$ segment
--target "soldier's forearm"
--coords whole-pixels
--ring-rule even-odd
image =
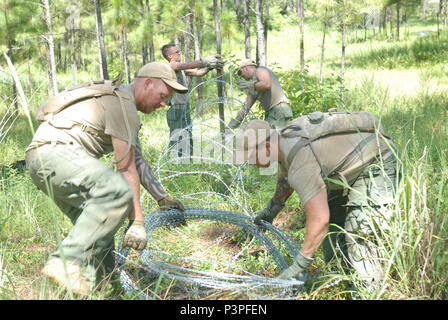
[[[200,68],[204,67],[204,63],[200,60],[196,60],[196,61],[185,63],[174,63],[170,64],[175,71],[193,69]]]
[[[242,109],[240,110],[235,119],[239,122],[242,122],[249,112],[249,111],[251,107],[246,103]]]
[[[156,178],[150,166],[144,159],[142,155],[141,150],[140,144],[138,144],[136,148],[136,158],[135,156],[136,167],[140,180],[141,185],[147,190],[156,201],[158,201],[164,198],[168,195],[160,183]]]
[[[284,204],[294,191],[290,186],[288,183],[286,178],[282,177],[278,179],[276,187],[275,192],[272,198],[276,203]]]

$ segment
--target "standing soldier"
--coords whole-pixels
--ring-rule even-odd
[[[42,191],[52,198],[64,214],[71,220],[73,227],[43,268],[41,272],[60,285],[82,295],[88,294],[96,282],[106,280],[114,269],[114,236],[127,216],[130,222],[122,246],[142,250],[146,245],[146,233],[143,223],[144,218],[140,203],[139,190],[140,182],[158,202],[162,208],[173,207],[184,211],[183,203],[170,197],[155,178],[150,167],[143,158],[138,138],[140,122],[137,110],[147,115],[166,105],[174,91],[185,93],[188,89],[177,83],[175,74],[169,66],[163,63],[152,62],[142,67],[137,73],[134,82],[120,87],[118,79],[114,82],[105,80],[95,81],[66,90],[51,98],[41,105],[37,117],[41,123],[26,151],[26,161],[34,184]],[[97,159],[113,151],[116,171]]]
[[[377,288],[383,277],[382,269],[379,262],[381,258],[375,236],[387,230],[387,221],[392,213],[388,207],[394,200],[398,171],[393,142],[383,134],[377,119],[368,113],[326,113],[317,112],[297,118],[281,131],[273,129],[267,121],[253,120],[237,132],[237,147],[236,160],[238,164],[248,159],[250,163],[260,168],[268,167],[273,161],[278,161],[281,169],[275,192],[266,207],[257,214],[255,221],[258,225],[263,220],[271,223],[284,206],[285,202],[295,190],[298,194],[304,207],[306,218],[304,242],[292,265],[279,276],[283,279],[299,278],[313,260],[316,251],[322,242],[326,262],[332,260],[337,252],[344,260],[346,267],[354,268],[361,281],[362,286],[369,292]]]
[[[190,113],[190,108],[189,95],[179,93],[175,93],[170,102],[170,107],[167,112],[167,121],[170,131],[170,140],[169,147],[176,145],[179,158],[183,155],[192,155],[193,150],[192,129],[192,123]],[[223,61],[219,55],[215,55],[195,61],[187,63],[181,63],[181,50],[174,44],[167,44],[162,47],[162,54],[169,63],[169,66],[176,72],[177,81],[183,85],[188,87],[186,76],[200,77],[205,75],[212,69],[223,67]]]
[[[265,120],[276,128],[281,129],[286,126],[287,122],[292,119],[292,113],[288,99],[283,91],[276,75],[268,67],[258,67],[252,60],[248,59],[243,61],[239,64],[239,68],[238,75],[242,76],[245,80],[238,81],[239,89],[247,91],[247,95],[245,103],[243,107],[235,118],[230,121],[228,125],[229,129],[234,129],[238,127],[246,116],[257,99],[265,111]]]

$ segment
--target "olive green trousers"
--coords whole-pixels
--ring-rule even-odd
[[[72,145],[55,145],[47,144],[27,152],[27,165],[33,182],[38,188],[52,198],[55,203],[66,216],[71,220],[73,227],[67,236],[59,245],[57,250],[51,254],[50,259],[56,258],[69,260],[89,270],[98,281],[110,274],[115,266],[114,251],[114,236],[132,209],[132,191],[122,175],[107,166],[102,162],[88,155],[81,147]]]
[[[290,105],[286,103],[282,103],[272,108],[265,113],[265,121],[272,125],[277,129],[283,129],[292,118],[292,111]]]
[[[193,153],[192,123],[190,113],[190,109],[189,102],[185,104],[181,104],[170,106],[167,112],[167,123],[169,127],[170,132],[170,136],[169,147],[173,149],[177,152],[178,157],[182,157],[191,156]]]
[[[383,278],[383,269],[381,265],[382,256],[378,244],[383,233],[389,231],[388,222],[392,215],[390,206],[394,201],[396,188],[399,178],[399,168],[395,157],[391,155],[388,159],[371,165],[364,170],[345,195],[341,191],[329,193],[330,223],[329,232],[323,243],[324,255],[326,262],[330,261],[336,256],[342,260],[342,267],[347,270],[354,268],[363,286],[369,290],[374,289]]]

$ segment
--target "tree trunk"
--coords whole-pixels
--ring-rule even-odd
[[[147,41],[143,41],[142,46],[142,55],[143,65],[145,65],[149,62],[148,53],[148,46],[146,42]]]
[[[42,2],[44,13],[44,20],[46,24],[48,33],[44,37],[46,44],[47,49],[46,52],[48,64],[49,88],[49,92],[51,95],[55,95],[58,93],[58,89],[56,71],[56,65],[54,51],[54,40],[52,30],[52,26],[50,9],[49,0],[42,0]]]
[[[266,55],[266,66],[267,64],[267,43],[269,24],[269,16],[270,0],[265,0],[264,14],[262,18],[263,22],[264,32],[264,45],[265,43],[264,51]]]
[[[305,67],[304,46],[304,4],[303,0],[297,0],[297,10],[299,27],[300,37],[299,41],[300,53],[300,61],[301,71],[303,74]]]
[[[154,36],[152,31],[149,35],[149,53],[150,61],[155,61],[155,53],[154,40]],[[148,15],[151,15],[151,11],[150,2],[149,0],[146,0],[146,8]]]
[[[195,60],[199,60],[201,57],[200,41],[198,32],[197,27],[197,23],[196,14],[193,14],[191,22],[192,22],[192,25],[191,30],[192,28],[194,46]],[[198,98],[197,109],[196,114],[201,115],[202,115],[203,111],[203,103],[202,105],[203,97],[203,89],[202,85],[198,85],[196,91],[197,89],[197,100]],[[196,77],[196,83],[199,84],[202,82],[203,78],[201,77]],[[194,8],[194,1],[192,7]]]
[[[96,25],[97,40],[98,48],[99,59],[100,77],[103,79],[109,79],[109,76],[107,64],[107,59],[105,47],[104,36],[103,26],[101,12],[100,0],[95,0]]]
[[[241,1],[245,1],[243,0],[234,0],[234,5],[237,18],[239,24],[242,24],[243,22],[243,16],[241,8],[242,6]]]
[[[323,81],[323,69],[324,63],[325,45],[326,36],[327,26],[327,22],[324,22],[323,36],[322,38],[321,53],[320,70],[320,82],[322,85]]]
[[[346,54],[346,27],[345,23],[342,23],[341,30],[342,39],[341,44],[341,71],[340,75],[341,81],[341,89],[340,94],[342,101],[344,98],[344,80],[345,74]]]
[[[187,62],[193,61],[192,60],[191,48],[191,44],[192,26],[191,28],[192,22],[192,12],[189,12],[185,17],[185,25],[184,40],[184,44],[185,48],[184,50],[185,54],[184,55]]]
[[[396,23],[397,23],[396,27],[397,37],[397,41],[401,40],[400,39],[400,6],[401,8],[400,3],[401,2],[397,2],[396,7],[396,19],[397,19]]]
[[[252,58],[251,53],[251,48],[250,23],[249,12],[251,0],[244,0],[244,12],[243,21],[245,37],[245,56],[248,60]]]
[[[131,83],[130,68],[128,53],[127,42],[127,36],[126,29],[123,25],[121,28],[121,45],[122,59],[125,69],[125,73],[127,81],[127,83]]]
[[[440,36],[440,19],[442,15],[444,7],[444,4],[445,0],[439,0],[439,8],[437,14],[437,35]]]
[[[223,69],[217,69],[217,90],[218,96],[220,100],[219,105],[220,131],[222,135],[222,139],[224,140],[225,127],[224,106],[224,101],[223,103],[224,96]],[[221,30],[220,21],[220,8],[218,5],[218,0],[214,0],[214,7],[213,11],[214,17],[214,24],[215,28],[216,44],[217,54],[221,54],[222,48]],[[223,140],[223,146],[224,142]]]
[[[261,66],[266,66],[266,57],[265,46],[264,27],[262,19],[262,12],[263,4],[262,0],[256,0],[256,7],[255,11],[256,17],[256,25],[257,47],[257,64]]]
[[[421,0],[421,5],[422,9],[421,16],[422,19],[426,20],[427,16],[427,12],[428,6],[427,0]]]

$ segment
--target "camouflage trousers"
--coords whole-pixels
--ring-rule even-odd
[[[265,121],[272,125],[277,129],[283,129],[290,120],[291,122],[292,116],[292,111],[290,105],[286,103],[282,103],[272,108],[265,113]]]
[[[115,267],[114,251],[114,236],[132,209],[132,191],[122,175],[98,160],[90,156],[79,146],[59,144],[55,145],[47,144],[27,152],[26,161],[33,183],[42,191],[50,197],[60,209],[71,221],[73,226],[67,236],[59,245],[57,250],[51,254],[49,261],[53,259],[67,260],[76,263],[85,269],[89,275],[89,280],[101,280],[112,272]]]
[[[392,215],[390,206],[394,201],[396,188],[399,178],[399,168],[395,157],[391,156],[381,163],[375,163],[366,168],[345,195],[342,191],[329,192],[330,223],[329,232],[323,243],[325,261],[329,262],[336,256],[346,271],[354,269],[363,287],[369,291],[374,290],[383,278],[383,269],[381,265],[382,256],[378,244],[381,239],[381,235],[388,230],[388,223]]]
[[[167,123],[169,127],[170,132],[170,136],[169,147],[173,150],[177,151],[177,156],[179,157],[192,155],[193,153],[192,125],[189,103],[183,105],[174,105],[169,108],[167,112]]]

